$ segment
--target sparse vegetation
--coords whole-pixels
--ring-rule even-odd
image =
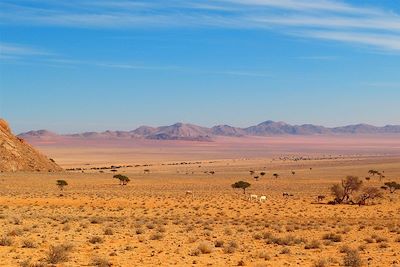
[[[343,202],[357,204],[362,200],[377,206],[360,208],[353,206],[341,205],[331,206],[325,205],[323,196],[329,192],[329,186],[339,174],[348,172],[350,167],[342,162],[324,162],[335,175],[320,180],[322,170],[315,164],[312,173],[308,171],[309,166],[302,167],[286,158],[285,165],[276,162],[272,168],[283,175],[281,179],[262,179],[261,170],[267,169],[259,161],[243,160],[236,166],[229,159],[218,163],[202,163],[200,168],[206,168],[207,174],[196,165],[187,164],[169,165],[154,165],[150,175],[142,174],[142,164],[131,172],[121,168],[116,168],[124,175],[136,175],[135,191],[112,184],[109,173],[99,174],[97,169],[92,172],[71,174],[68,180],[75,186],[63,200],[48,194],[55,188],[52,180],[37,174],[27,177],[18,173],[12,175],[23,177],[36,186],[29,192],[13,186],[7,175],[0,175],[0,183],[9,184],[0,188],[2,204],[0,208],[0,227],[3,231],[2,247],[10,256],[5,259],[16,266],[84,265],[93,266],[146,266],[158,261],[163,265],[194,265],[201,266],[211,263],[220,265],[271,266],[280,266],[301,256],[301,264],[305,266],[323,267],[343,265],[357,263],[351,251],[355,248],[367,266],[367,258],[374,265],[378,262],[387,267],[396,259],[394,254],[400,247],[400,226],[394,218],[399,208],[398,194],[386,194],[384,198],[365,197],[365,193],[382,193],[377,176],[369,182],[362,179],[366,185],[351,193],[349,199]],[[230,168],[247,177],[249,168],[256,170],[260,178],[257,184],[237,190],[229,189],[232,182],[231,174],[224,175]],[[245,194],[267,195],[267,202],[248,202],[246,197],[242,197],[242,189]],[[49,244],[62,244],[68,238],[75,249],[60,248],[50,253]],[[359,161],[353,173],[362,175],[365,171]],[[396,168],[392,162],[386,176],[393,178]],[[188,189],[196,193],[195,198],[188,198],[185,193]],[[293,162],[298,170],[296,177],[290,174]],[[218,172],[218,177],[212,177],[208,171],[213,168]],[[197,170],[193,176],[183,176],[193,170]],[[282,198],[282,192],[287,192],[289,196]]]
[[[90,263],[94,266],[101,267],[111,267],[112,265],[112,264],[108,259],[98,256],[97,256],[92,259],[92,263]]]
[[[115,175],[114,174],[113,178],[118,179],[120,183],[120,185],[127,185],[130,181],[130,180],[127,176],[119,174]]]
[[[208,242],[201,242],[198,246],[198,250],[203,254],[208,254],[212,252],[212,247],[210,243]]]
[[[59,188],[62,192],[64,189],[64,187],[68,185],[67,181],[63,180],[58,180],[57,179],[56,184]]]
[[[363,188],[362,193],[358,198],[357,203],[360,205],[365,205],[368,200],[373,200],[378,198],[382,198],[383,195],[378,188],[372,187],[365,187],[367,188]]]
[[[387,182],[383,184],[389,189],[390,193],[394,193],[396,190],[400,190],[400,184],[394,181],[390,182]]]
[[[244,194],[246,193],[246,189],[251,186],[251,184],[247,182],[243,181],[239,181],[231,185],[232,188],[237,189],[242,189]]]
[[[226,246],[225,245],[223,251],[228,254],[231,254],[235,252],[238,247],[237,243],[235,241],[231,240],[231,242],[230,240]]]
[[[102,243],[103,241],[104,240],[100,237],[98,236],[94,236],[89,239],[89,243],[93,244]]]
[[[336,184],[331,187],[331,191],[335,198],[335,202],[339,203],[347,203],[351,201],[352,194],[360,189],[362,185],[362,180],[361,180],[356,176],[347,176],[346,178],[342,180],[341,184]]]
[[[351,249],[346,251],[344,256],[343,259],[343,265],[347,267],[361,267],[362,265],[362,263],[361,258],[357,250],[353,250]]]
[[[22,241],[22,248],[36,248],[37,246],[32,240],[26,239]]]
[[[72,246],[68,244],[61,244],[63,245],[51,246],[50,247],[47,255],[47,259],[48,263],[55,264],[56,264],[68,261],[69,254],[72,249]]]
[[[328,233],[324,235],[323,238],[325,240],[329,240],[333,242],[340,242],[342,241],[342,237],[340,235],[333,233]]]
[[[317,249],[321,247],[321,243],[317,240],[312,240],[312,241],[305,245],[305,249]]]
[[[11,246],[13,242],[13,240],[11,238],[4,236],[0,238],[0,246]]]

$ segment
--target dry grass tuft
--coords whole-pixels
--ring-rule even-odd
[[[347,267],[358,267],[362,266],[362,261],[360,256],[357,250],[355,250],[349,249],[346,253],[343,258],[343,265]]]
[[[72,248],[72,246],[68,244],[61,244],[63,245],[51,246],[50,247],[47,255],[47,259],[48,263],[55,264],[56,264],[68,261],[69,253],[71,252]]]
[[[93,258],[91,262],[91,265],[101,267],[111,267],[113,265],[108,259],[100,257],[101,256],[97,256]]]

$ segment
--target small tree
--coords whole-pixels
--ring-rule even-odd
[[[277,177],[278,179],[279,175],[278,173],[274,173],[273,175],[276,179]]]
[[[292,175],[295,175],[296,172],[295,171],[291,171]]]
[[[390,191],[390,193],[394,193],[396,190],[400,190],[400,184],[394,181],[390,182],[386,182],[385,185]]]
[[[64,180],[58,180],[57,179],[56,184],[60,189],[62,192],[64,188],[64,187],[68,185],[68,183]]]
[[[347,176],[346,178],[342,180],[341,184],[336,184],[331,187],[331,191],[332,193],[335,197],[335,201],[338,203],[348,202],[349,201],[352,194],[360,189],[362,185],[362,180],[355,176]]]
[[[127,176],[119,174],[115,175],[114,174],[113,178],[118,179],[120,183],[120,185],[127,185],[130,180]]]
[[[259,176],[254,176],[254,178],[257,182],[259,178]]]
[[[380,192],[378,188],[374,187],[367,187],[362,190],[362,194],[358,197],[358,199],[357,203],[360,205],[365,205],[367,200],[370,200],[378,198],[382,198],[382,192]]]
[[[260,172],[260,174],[262,177],[267,174],[265,173],[267,172]]]
[[[231,185],[232,188],[237,189],[243,189],[243,193],[245,194],[245,190],[249,187],[251,186],[251,184],[247,182],[243,181],[239,181]]]
[[[255,172],[256,171],[250,170],[249,172],[251,176],[253,176]]]

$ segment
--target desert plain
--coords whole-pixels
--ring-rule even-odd
[[[220,138],[212,142],[142,140],[133,142],[121,141],[32,140],[33,145],[68,171],[53,173],[0,173],[0,266],[320,266],[400,266],[400,189],[393,193],[380,189],[385,182],[394,181],[400,183],[400,136],[296,136],[237,138]],[[361,206],[348,204],[328,205],[333,198],[329,188],[349,175],[358,176],[365,186],[379,188],[383,197],[372,200]],[[233,189],[230,185],[241,180],[251,184],[244,195],[242,189]],[[113,177],[116,173],[129,177],[130,182],[123,186]],[[250,194],[267,196],[265,202],[248,200]],[[56,179],[69,182],[62,190],[56,186]],[[378,170],[384,177],[369,174],[368,170]],[[317,196],[326,196],[318,202]]]

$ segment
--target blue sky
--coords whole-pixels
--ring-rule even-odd
[[[310,123],[332,126],[363,122],[377,125],[400,124],[400,4],[398,0],[376,1],[292,0],[230,0],[120,1],[100,0],[96,1],[4,0],[0,2],[0,116],[9,120],[16,132],[43,128],[64,133],[111,129],[131,130],[143,124],[156,126],[170,124],[179,121],[209,126],[220,124],[247,126],[271,119],[297,124]]]

